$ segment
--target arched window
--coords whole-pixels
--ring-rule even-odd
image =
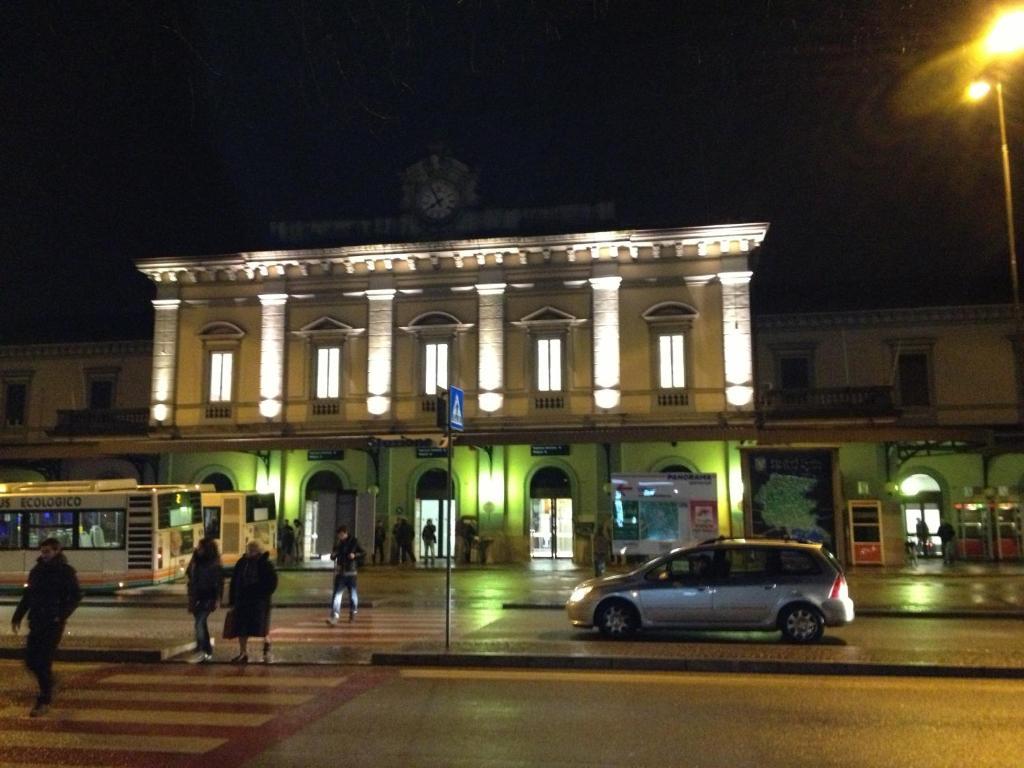
[[[217,492],[224,492],[234,490],[234,485],[230,478],[223,473],[218,472],[214,472],[202,479],[201,483],[213,485]]]

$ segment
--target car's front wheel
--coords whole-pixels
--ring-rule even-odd
[[[606,601],[599,609],[596,623],[603,636],[613,638],[625,638],[633,635],[639,627],[639,617],[634,606],[623,600],[617,600]]]
[[[823,635],[824,629],[824,617],[817,609],[809,605],[795,605],[786,608],[780,616],[779,626],[785,639],[794,643],[811,643],[819,641]]]

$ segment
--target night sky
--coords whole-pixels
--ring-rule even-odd
[[[136,258],[180,254],[200,255],[273,247],[268,221],[397,214],[400,172],[438,142],[479,172],[478,194],[487,208],[613,201],[622,227],[681,226],[764,220],[771,223],[753,287],[755,313],[1010,300],[996,106],[958,104],[959,89],[974,66],[962,47],[986,27],[993,5],[973,1],[668,0],[664,2],[447,0],[63,2],[0,3],[0,259],[1,342],[149,337],[151,285],[133,270]],[[1011,150],[1020,190],[1024,190],[1024,67],[1004,69]]]

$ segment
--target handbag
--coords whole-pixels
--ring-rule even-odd
[[[223,639],[234,639],[238,637],[236,626],[235,611],[233,607],[226,610],[222,635]]]

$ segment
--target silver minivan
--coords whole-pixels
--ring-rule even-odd
[[[566,606],[570,622],[577,627],[597,627],[604,636],[624,638],[639,630],[668,629],[779,630],[790,642],[807,643],[819,641],[826,627],[842,626],[854,620],[854,607],[840,562],[819,543],[784,539],[719,539],[693,547],[676,549],[655,558],[626,574],[589,579],[574,588]]]

